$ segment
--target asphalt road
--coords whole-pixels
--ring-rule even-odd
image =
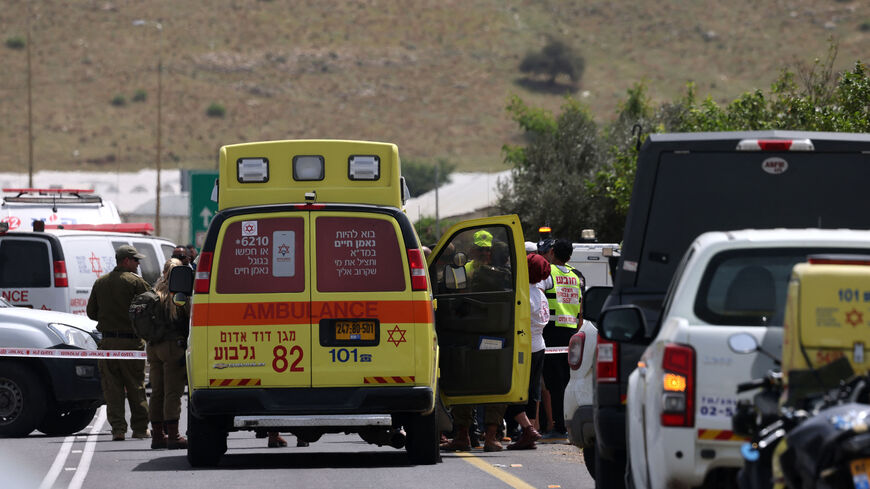
[[[150,440],[129,439],[113,443],[102,407],[91,425],[75,435],[67,437],[48,437],[36,432],[25,438],[0,440],[0,489],[155,488],[215,489],[224,488],[272,488],[276,487],[305,488],[448,488],[593,488],[594,484],[585,467],[579,450],[562,440],[540,444],[537,450],[486,453],[478,449],[467,453],[444,453],[442,462],[433,466],[411,465],[404,450],[367,444],[355,435],[326,435],[306,448],[296,448],[293,435],[285,435],[289,448],[268,449],[264,440],[247,431],[231,433],[228,442],[229,448],[218,467],[194,469],[188,465],[185,450],[150,450]],[[182,431],[186,427],[182,413]]]

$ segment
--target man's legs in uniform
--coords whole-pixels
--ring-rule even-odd
[[[124,404],[125,396],[124,382],[123,382],[120,364],[130,361],[128,360],[116,360],[102,359],[97,362],[101,377],[101,384],[104,398],[106,402],[106,411],[107,419],[111,426],[113,439],[119,440],[123,440],[128,427],[125,417],[125,408]]]
[[[454,439],[440,446],[443,451],[467,451],[471,450],[471,444],[469,434],[469,430],[471,423],[473,412],[473,405],[456,405],[451,408],[455,433]]]

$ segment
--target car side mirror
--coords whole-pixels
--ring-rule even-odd
[[[638,306],[631,304],[629,305],[622,305],[607,309],[601,313],[598,331],[606,340],[635,344],[645,344],[646,321],[642,311]]]
[[[189,266],[176,266],[170,271],[169,282],[169,291],[174,294],[177,293],[181,293],[187,296],[191,295],[193,290],[194,276],[194,272]]]
[[[445,285],[448,290],[459,290],[467,288],[467,278],[464,266],[445,266],[444,275]]]
[[[608,286],[591,287],[584,292],[582,298],[583,318],[593,322],[598,323],[603,305],[606,299],[612,291],[612,287]]]

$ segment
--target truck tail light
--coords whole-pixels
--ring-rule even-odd
[[[585,345],[586,335],[584,331],[579,331],[570,338],[568,348],[568,363],[571,369],[575,370],[579,369],[583,359],[583,353]]]
[[[414,291],[423,291],[427,290],[428,283],[427,281],[425,263],[421,250],[418,248],[416,249],[410,249],[407,251],[412,289]]]
[[[664,348],[663,369],[664,375],[663,379],[662,408],[661,422],[663,426],[688,427],[694,427],[695,356],[695,352],[693,348],[687,345],[669,344]]]
[[[808,139],[771,139],[767,140],[761,139],[744,139],[739,142],[736,149],[739,151],[764,151],[768,152],[801,151],[814,151],[814,146],[812,140]]]
[[[65,264],[65,261],[53,261],[53,270],[55,285],[55,287],[68,287],[68,276]]]
[[[596,374],[598,383],[618,383],[618,343],[607,340],[599,336],[598,340],[597,349]]]
[[[194,283],[194,293],[209,293],[210,285],[210,279],[213,257],[213,252],[202,252],[199,257]]]

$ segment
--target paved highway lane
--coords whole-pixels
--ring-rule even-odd
[[[112,441],[102,408],[92,425],[76,435],[68,437],[48,437],[35,433],[24,439],[0,439],[0,488],[76,489],[81,488],[120,488],[151,489],[158,487],[197,489],[280,487],[391,488],[523,488],[593,488],[594,483],[587,473],[578,450],[562,442],[543,444],[536,450],[514,452],[486,453],[478,450],[468,453],[444,453],[442,463],[432,466],[417,466],[409,464],[405,451],[367,444],[355,435],[327,435],[306,448],[297,448],[292,435],[285,435],[290,447],[277,449],[266,448],[266,439],[257,439],[252,432],[231,432],[228,443],[229,449],[218,467],[194,469],[187,464],[186,451],[150,450],[150,440]]]

